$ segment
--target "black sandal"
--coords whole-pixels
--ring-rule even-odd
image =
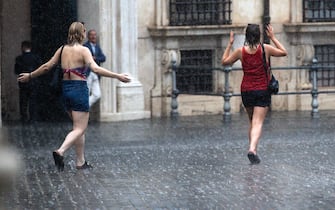
[[[76,169],[79,170],[88,169],[92,169],[93,167],[93,166],[89,164],[89,163],[85,161],[85,163],[81,166],[76,166]]]
[[[59,154],[58,152],[54,151],[53,154],[54,161],[56,166],[58,170],[59,171],[63,171],[64,169],[64,157]]]
[[[249,160],[251,164],[259,164],[261,161],[257,154],[252,153],[254,152],[249,152],[247,155]]]

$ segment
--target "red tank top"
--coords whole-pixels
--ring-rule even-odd
[[[242,63],[243,73],[244,73],[241,85],[241,92],[257,90],[267,90],[268,83],[266,80],[266,76],[263,64],[262,49],[260,45],[259,45],[255,53],[256,54],[248,54],[244,46],[242,49]]]

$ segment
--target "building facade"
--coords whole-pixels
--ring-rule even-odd
[[[316,0],[276,0],[272,1],[246,0],[217,0],[213,1],[175,0],[62,0],[63,4],[72,3],[76,8],[77,19],[84,22],[88,29],[93,28],[97,30],[101,46],[106,55],[107,59],[103,66],[114,71],[129,73],[132,77],[131,84],[124,84],[105,78],[101,79],[102,96],[98,115],[100,121],[127,120],[166,116],[170,116],[172,90],[171,61],[175,59],[179,67],[177,73],[177,86],[181,94],[178,97],[178,110],[180,115],[219,114],[223,112],[223,99],[222,94],[225,76],[219,71],[212,71],[213,68],[222,67],[220,61],[231,31],[235,31],[234,49],[244,44],[244,29],[248,23],[262,23],[267,20],[273,25],[277,37],[285,46],[290,54],[286,57],[272,59],[272,66],[305,66],[316,56],[322,65],[335,65],[333,37],[335,32],[335,1]],[[10,1],[0,0],[1,46],[0,56],[1,68],[1,101],[2,119],[7,120],[18,119],[19,114],[18,99],[18,89],[13,69],[15,56],[20,53],[20,41],[32,38],[32,30],[41,26],[33,24],[32,6],[38,0],[14,0]],[[280,92],[306,90],[311,88],[308,69],[297,71],[280,71],[274,72],[280,82]],[[273,96],[272,110],[311,110],[311,95]],[[335,72],[330,70],[317,73],[319,89],[335,90]],[[319,109],[334,109],[332,102],[335,98],[335,94],[319,94]],[[230,79],[230,89],[238,94],[243,72],[232,72]],[[231,102],[232,112],[238,112],[242,110],[240,97],[232,97]],[[233,67],[240,67],[239,62]],[[67,30],[68,26],[63,26]]]
[[[311,64],[313,57],[317,58],[321,65],[334,65],[334,46],[333,42],[335,21],[335,1],[287,0],[279,1],[237,0],[197,1],[157,0],[152,10],[151,23],[147,24],[148,31],[143,32],[147,37],[146,41],[152,40],[150,52],[154,54],[155,62],[153,72],[155,72],[154,87],[151,91],[151,110],[153,116],[169,115],[170,97],[172,88],[169,61],[169,52],[176,51],[179,56],[178,61],[180,65],[177,72],[177,87],[181,93],[178,98],[179,105],[178,110],[181,115],[206,114],[215,114],[223,112],[223,102],[222,93],[224,85],[224,76],[222,72],[210,70],[217,67],[222,67],[220,61],[224,50],[229,38],[229,34],[232,29],[235,33],[234,49],[243,45],[245,28],[248,23],[255,23],[262,24],[267,21],[271,23],[275,30],[276,36],[287,49],[290,54],[286,57],[271,59],[272,66],[279,67],[285,67],[289,66],[300,67]],[[304,70],[283,70],[274,72],[280,83],[280,92],[294,92],[311,89],[311,80],[308,68]],[[272,98],[272,110],[311,110],[311,95],[279,95]],[[318,89],[323,90],[334,90],[334,70],[318,72]],[[230,78],[230,88],[233,93],[239,93],[242,76],[242,72],[232,72]],[[319,94],[319,109],[333,109],[332,102],[335,94]],[[232,112],[238,112],[243,109],[240,97],[232,97],[231,102]],[[236,63],[233,67],[240,67],[240,63]],[[204,69],[198,69],[199,65]]]

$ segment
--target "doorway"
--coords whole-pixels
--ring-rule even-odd
[[[43,63],[49,60],[57,49],[62,45],[66,43],[68,29],[71,23],[77,20],[77,0],[31,0],[31,39],[34,52],[40,56]],[[49,84],[52,77],[52,70],[50,72],[37,78],[37,86],[36,91],[38,96],[35,103],[37,115],[37,121],[62,121],[68,119],[67,115],[64,111],[63,105],[61,100],[61,96],[52,92]]]

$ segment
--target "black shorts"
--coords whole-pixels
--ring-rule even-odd
[[[271,94],[266,90],[257,90],[253,91],[249,91],[243,92],[241,94],[244,107],[253,107],[257,106],[262,107],[267,107],[271,105]]]

